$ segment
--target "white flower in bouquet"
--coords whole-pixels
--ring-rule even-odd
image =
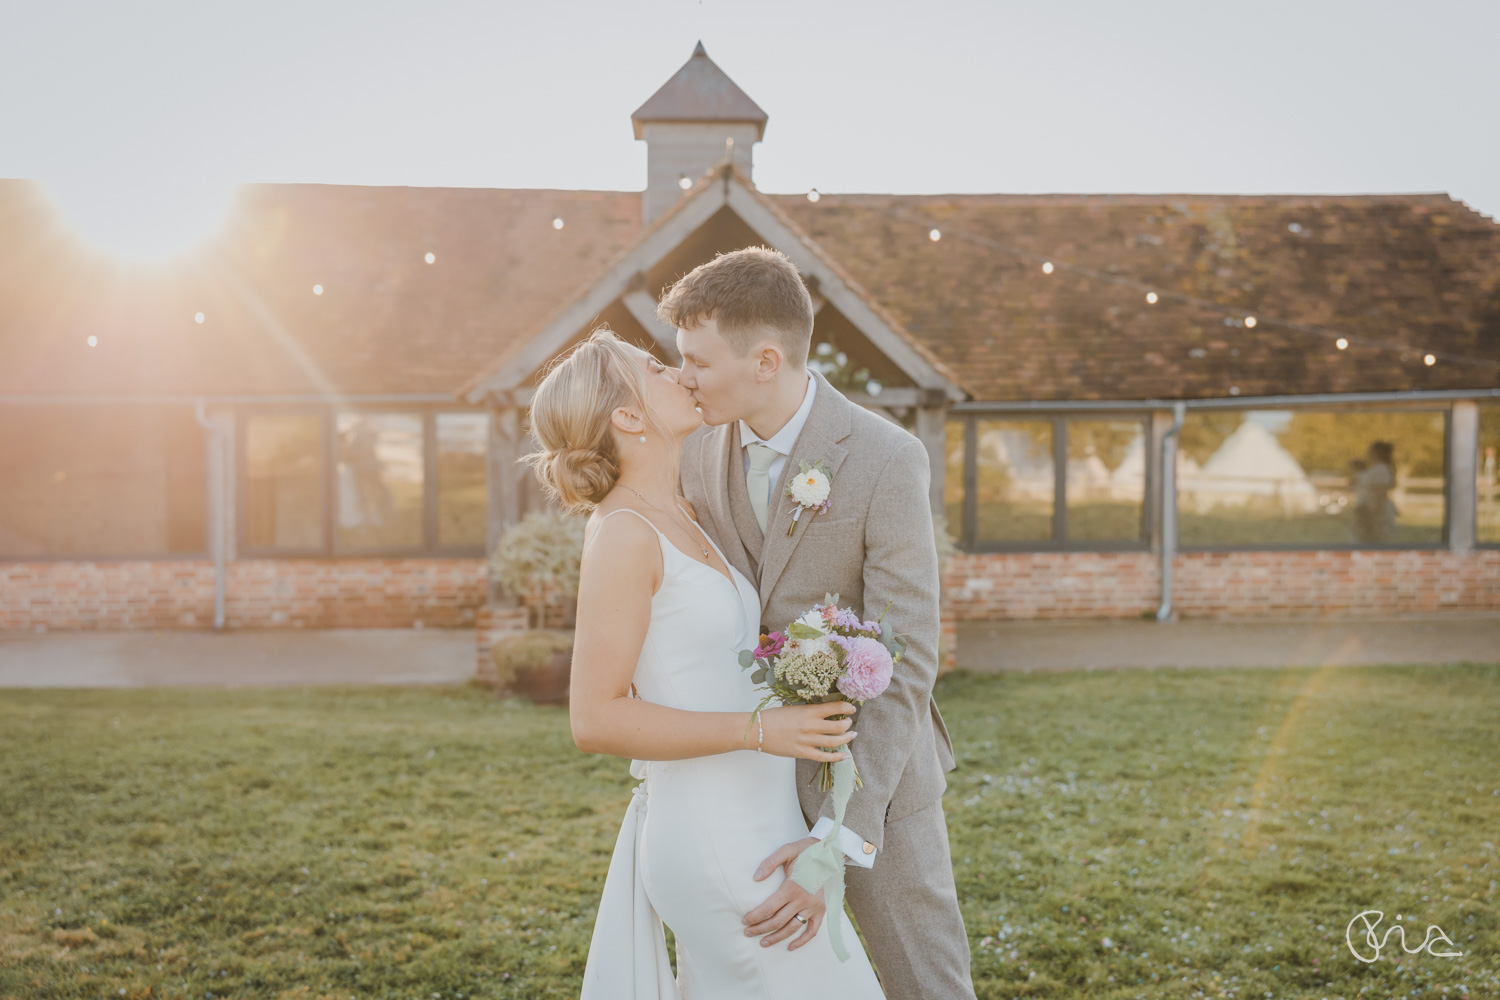
[[[821,606],[816,606],[810,610],[797,620],[798,624],[804,625],[826,635],[830,634],[832,629],[826,619]]]
[[[831,640],[827,635],[820,635],[814,638],[791,638],[787,640],[784,651],[784,655],[803,657],[814,657],[823,654],[836,657]]]

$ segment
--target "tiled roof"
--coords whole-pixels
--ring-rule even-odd
[[[1420,362],[1421,351],[1500,360],[1500,226],[1446,196],[1296,197],[1172,196],[824,196],[815,204],[798,195],[768,198],[975,399],[1128,399],[1327,392],[1496,387],[1500,370]],[[449,393],[516,347],[597,278],[641,234],[640,193],[281,185],[247,185],[222,239],[173,269],[131,271],[83,248],[61,226],[33,182],[0,180],[0,392],[244,392]],[[1164,299],[1151,307],[1136,290],[1057,269],[1050,275],[997,245],[1223,304],[1227,313],[1264,316],[1254,330],[1223,323],[1225,314]],[[1412,346],[1411,357],[1355,345],[1341,353],[1325,337],[1280,328],[1277,318]]]
[[[1500,361],[1500,225],[1444,195],[1354,196],[912,196],[823,194],[815,204],[800,196],[775,196],[785,212],[955,373],[973,398],[996,400],[1125,399],[1354,392],[1500,387],[1500,369],[1421,361],[1426,351]],[[1150,306],[1141,291],[1059,269],[1044,275],[1039,261],[1046,258],[1225,306],[1224,313],[1163,298]],[[1276,318],[1340,332],[1356,341],[1340,352],[1331,337],[1285,329]],[[1410,354],[1367,348],[1360,337],[1411,345]],[[1224,319],[1257,313],[1253,330]]]
[[[83,246],[62,226],[37,183],[0,179],[0,392],[305,393],[328,387],[344,393],[447,393],[518,338],[529,334],[640,231],[640,194],[611,192],[287,185],[246,185],[220,240],[169,268],[128,268]]]

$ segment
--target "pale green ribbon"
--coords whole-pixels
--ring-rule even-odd
[[[791,878],[811,894],[823,889],[828,933],[836,956],[842,961],[848,961],[849,953],[843,942],[841,932],[844,892],[844,856],[837,842],[848,802],[855,787],[855,766],[851,758],[833,762],[833,828],[821,841],[805,849],[796,859],[791,870]]]

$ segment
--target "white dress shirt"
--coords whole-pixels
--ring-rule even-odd
[[[774,459],[768,470],[769,490],[774,490],[788,456],[807,421],[812,407],[817,385],[816,379],[809,373],[807,377],[807,385],[803,399],[798,409],[786,424],[768,439],[763,439],[743,420],[739,420],[739,431],[742,447],[743,469],[748,476],[749,456],[745,446],[751,443],[760,443],[778,452],[778,457]],[[768,511],[776,506],[775,497],[768,497]]]
[[[778,457],[773,460],[768,471],[768,490],[773,492],[789,455],[809,416],[817,388],[817,381],[809,372],[804,397],[798,409],[787,423],[767,439],[763,439],[743,420],[739,420],[739,431],[742,447],[743,469],[748,476],[750,458],[746,444],[760,443],[778,452]],[[839,844],[848,859],[861,867],[869,868],[873,866],[876,851],[874,847],[853,831],[839,826]],[[821,840],[833,829],[832,817],[820,817],[809,834]],[[775,509],[777,497],[768,496],[768,511]]]

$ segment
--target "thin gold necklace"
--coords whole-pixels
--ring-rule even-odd
[[[683,522],[670,512],[666,511],[652,503],[637,491],[627,485],[627,489],[653,509],[665,514],[683,528],[687,535],[700,549],[705,560],[710,560],[709,549],[703,545],[694,534]]]

